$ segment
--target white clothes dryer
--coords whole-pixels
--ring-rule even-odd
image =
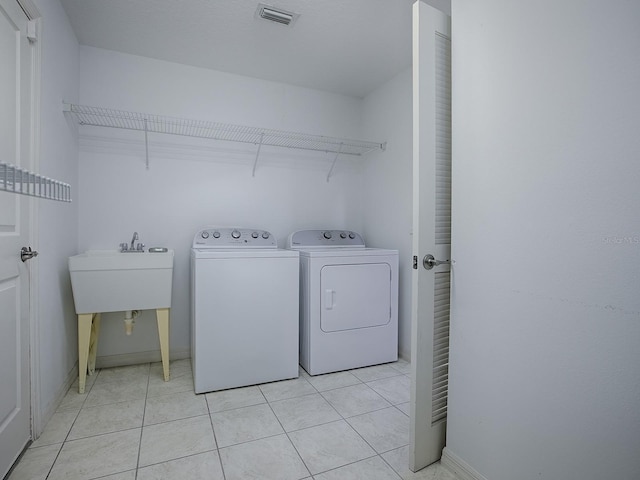
[[[396,361],[398,357],[398,322],[397,318],[398,292],[398,251],[378,248],[367,248],[361,236],[355,232],[339,230],[305,230],[292,233],[288,239],[287,248],[300,252],[300,363],[309,374],[314,375]]]
[[[203,227],[194,237],[191,254],[191,350],[195,392],[201,393],[298,377],[298,357],[299,267],[298,252],[277,248],[277,241],[269,231],[251,229]]]

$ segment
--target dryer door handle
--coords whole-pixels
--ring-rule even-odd
[[[333,308],[335,304],[334,302],[335,290],[329,289],[325,289],[325,309],[329,310],[333,309]]]

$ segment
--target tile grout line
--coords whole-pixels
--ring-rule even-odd
[[[209,420],[211,427],[213,435],[215,448],[223,477],[223,480],[226,480],[226,475],[224,470],[224,466],[221,457],[220,450],[217,439],[213,422],[211,415],[211,411],[209,405],[209,400],[204,393],[205,402],[207,409]]]
[[[292,440],[291,439],[288,433],[282,424],[282,423],[273,409],[271,403],[260,389],[261,392],[265,398],[270,409],[276,419],[280,425],[289,442],[292,446],[302,463],[311,477],[314,478],[307,464],[302,457],[302,456]],[[298,376],[304,378],[310,385],[314,389],[318,395],[319,393],[314,385],[305,378],[300,375]],[[304,395],[297,397],[290,397],[293,398],[298,398],[306,396]],[[285,400],[289,400],[287,399],[283,399],[279,401]],[[308,395],[314,395],[313,393]],[[307,476],[302,478],[308,478]]]
[[[91,385],[86,393],[87,395],[82,402],[67,434],[62,442],[54,460],[45,477],[45,480],[47,480],[51,474],[56,463],[66,443],[71,431],[77,420],[82,410],[92,388],[95,383],[95,380]],[[72,385],[67,393],[75,387]],[[100,369],[96,377],[96,381],[98,376],[100,373]],[[58,411],[56,411],[54,414],[59,412]]]
[[[149,362],[149,369],[147,375],[147,387],[146,389],[144,403],[142,419],[140,429],[140,435],[138,447],[138,451],[135,469],[135,473],[134,480],[137,480],[140,462],[140,458],[142,445],[142,440],[144,428],[144,421],[146,413],[147,402],[151,371],[151,365]]]
[[[404,478],[385,458],[384,458],[381,453],[380,456],[385,463],[390,467],[392,471],[402,479]],[[404,448],[404,446],[402,447],[400,447],[392,449],[386,452],[384,452],[385,454],[390,452]]]
[[[256,385],[264,402],[269,406],[269,409],[275,417],[282,430],[310,475],[311,473],[308,466],[291,440],[290,433],[312,428],[342,420],[349,425],[349,428],[356,433],[359,438],[376,453],[370,457],[367,457],[357,461],[348,463],[341,466],[342,467],[361,461],[378,456],[397,474],[399,475],[387,461],[382,458],[382,454],[387,452],[378,453],[372,446],[350,423],[349,419],[387,409],[392,407],[399,412],[406,416],[406,413],[399,409],[399,404],[395,404],[390,401],[383,395],[377,392],[369,383],[373,382],[407,375],[392,367],[396,374],[380,378],[375,378],[365,382],[352,372],[355,370],[346,370],[354,377],[357,382],[356,384],[332,388],[320,391],[310,380],[309,376],[301,373],[298,377],[305,378],[305,383],[309,384],[314,392],[290,396],[273,400],[269,400],[266,396],[260,385]],[[290,400],[303,398],[312,395],[317,395],[330,406],[332,411],[337,414],[338,420],[327,422],[323,422],[319,424],[287,432],[284,427],[281,420],[276,414],[273,406],[279,402]],[[371,392],[385,401],[389,405],[374,410],[347,417],[343,416],[324,396],[328,393],[338,389],[351,387],[362,384],[366,385]],[[81,413],[89,408],[105,406],[103,405],[96,405],[92,407],[87,407],[87,402],[89,395],[96,384],[102,371],[98,371],[96,378],[91,384],[87,390],[87,396],[83,399],[79,409],[75,414],[73,421],[62,442],[51,467],[45,477],[49,478],[58,460],[62,450],[69,442],[74,441],[69,439],[72,430],[76,424]],[[144,431],[146,414],[149,398],[149,391],[151,383],[152,364],[146,363],[146,386],[143,409],[142,422],[135,468],[135,477],[137,480],[140,467],[141,450]],[[223,466],[215,429],[213,423],[211,408],[208,397],[205,394],[205,402],[214,440],[214,447],[218,452],[218,458],[224,479],[226,479],[226,474]],[[175,392],[158,395],[158,397],[175,394],[188,393],[186,392]],[[98,434],[76,439],[77,440],[99,436],[105,434]],[[152,424],[157,425],[171,422],[175,420],[167,420],[165,421]],[[233,445],[238,445],[262,439],[256,439],[238,443]],[[239,409],[245,407],[238,407],[222,411],[230,411]],[[281,435],[281,432],[276,435],[272,435],[262,438],[268,438]],[[184,418],[186,419],[197,417],[201,415],[195,415]],[[125,428],[117,432],[131,430],[132,428]],[[403,447],[404,446],[389,449],[389,452]],[[179,458],[186,458],[197,454],[192,454]],[[116,472],[115,474],[128,472],[133,470],[127,470],[124,472]],[[112,404],[128,402],[128,401],[114,402]],[[337,467],[326,471],[334,470],[340,467]]]
[[[377,457],[380,457],[384,462],[384,459],[382,459],[380,454],[376,453],[373,455],[369,456],[362,459],[347,463],[347,464],[325,470],[314,475],[319,475],[324,474],[328,472],[334,471],[347,466],[356,464],[357,463]],[[403,478],[398,475],[399,479],[397,480],[403,480],[401,479]],[[397,474],[397,472],[396,471],[392,469],[393,472]]]
[[[348,425],[356,434],[360,438],[369,446],[374,453],[374,455],[352,462],[324,471],[316,473],[320,474],[363,461],[378,456],[383,462],[384,460],[374,447],[368,443],[352,425],[348,422],[347,418],[352,418],[358,416],[358,415],[351,417],[345,417],[339,412],[337,410],[307,378],[303,377],[314,389],[320,396],[335,412],[340,418],[339,420],[321,423],[321,424],[311,426],[291,431],[295,432],[313,428],[323,425],[325,425],[342,421]],[[294,443],[291,439],[289,435],[290,432],[287,432],[274,410],[269,400],[266,401],[280,425],[299,457],[313,478],[317,474],[312,474],[308,466],[300,454]],[[360,383],[367,386],[372,391],[386,401],[390,405],[383,408],[374,410],[371,412],[366,412],[360,415],[363,415],[388,408],[394,407],[389,401],[377,392],[358,377],[355,374],[354,376]],[[316,394],[306,394],[275,401],[273,402],[289,400],[295,398],[301,398],[307,396],[314,395]],[[345,387],[339,387],[332,390],[336,390],[340,388],[348,388],[349,386]],[[386,378],[390,378],[398,375],[394,375]],[[325,391],[332,391],[331,389]],[[395,470],[391,469],[396,473]]]
[[[372,412],[366,412],[362,414],[349,417],[345,417],[336,410],[326,398],[319,392],[324,400],[335,410],[342,419],[356,434],[360,438],[368,445],[375,454],[375,455],[347,464],[348,465],[354,464],[359,462],[365,460],[376,457],[380,457],[380,459],[388,465],[380,453],[354,428],[348,420],[348,418],[354,418],[361,415],[364,415],[389,408],[395,408],[395,405],[391,404],[385,397],[381,395],[365,382],[355,375],[354,375],[357,379],[361,381],[361,384],[365,385],[372,391],[386,401],[389,405],[389,406],[371,411]],[[402,480],[402,477],[389,465],[392,471],[398,476],[399,480]],[[336,470],[337,468],[341,468],[347,465],[343,465],[326,471]],[[397,375],[390,377],[383,377],[386,378],[391,378]],[[376,381],[375,379],[370,381]],[[342,388],[348,388],[347,386]],[[325,473],[324,471],[319,473]]]

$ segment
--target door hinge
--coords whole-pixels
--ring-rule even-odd
[[[26,35],[28,40],[32,43],[36,42],[37,40],[37,24],[35,20],[28,20],[27,23],[27,30]]]
[[[418,269],[418,257],[414,255],[413,258],[413,269]]]

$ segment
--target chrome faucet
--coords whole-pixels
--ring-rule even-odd
[[[138,232],[134,232],[133,237],[131,241],[130,248],[130,250],[134,250],[135,246],[134,247],[136,240],[138,240],[139,239]]]
[[[139,253],[144,252],[145,245],[142,243],[137,243],[137,246],[135,242],[139,239],[138,232],[134,232],[130,245],[126,243],[120,243],[120,252],[125,253],[130,252],[134,253],[137,252]]]

